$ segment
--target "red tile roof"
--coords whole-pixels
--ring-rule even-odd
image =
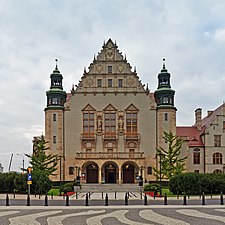
[[[201,139],[201,134],[202,132],[197,129],[197,128],[193,126],[191,127],[176,127],[176,135],[180,137],[184,137],[186,141],[187,140],[188,141],[188,145],[190,146],[203,147],[204,145]]]
[[[209,125],[213,122],[217,115],[219,115],[220,112],[223,108],[223,104],[218,107],[218,108],[213,111],[212,112],[208,117],[208,115],[202,119],[202,127],[206,127],[211,126]]]

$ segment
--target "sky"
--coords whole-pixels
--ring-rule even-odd
[[[55,67],[55,59],[58,58],[58,67],[64,78],[63,80],[64,90],[70,92],[73,84],[77,84],[83,73],[84,66],[88,67],[93,60],[94,55],[100,51],[104,42],[110,38],[117,43],[119,50],[125,54],[128,61],[134,69],[136,65],[138,75],[144,84],[147,84],[153,93],[157,88],[157,76],[162,67],[162,59],[166,58],[166,66],[171,75],[171,86],[176,91],[175,102],[177,109],[177,125],[194,125],[194,109],[202,108],[204,117],[208,110],[213,110],[223,103],[225,97],[225,1],[221,0],[113,0],[88,0],[84,1],[76,0],[20,0],[0,0],[0,121],[0,160],[6,173],[9,168],[10,158],[13,152],[11,170],[19,171],[23,158],[27,168],[28,160],[24,153],[32,154],[32,137],[44,134],[44,109],[46,105],[46,97],[45,92],[50,88],[50,75]]]

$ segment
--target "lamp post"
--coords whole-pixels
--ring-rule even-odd
[[[162,156],[165,154],[160,153],[156,154],[156,160],[159,155],[159,176],[160,190],[160,196],[162,196],[162,188],[161,184],[162,176]]]
[[[60,196],[61,194],[61,189],[62,183],[61,185],[62,180],[61,167],[62,167],[61,158],[64,156],[59,155],[61,156],[58,156],[60,160],[60,174],[59,172],[60,178]]]
[[[23,158],[22,163],[23,171],[24,173],[24,156],[21,154],[17,153],[17,155],[21,156]]]

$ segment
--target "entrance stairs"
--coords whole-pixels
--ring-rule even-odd
[[[140,190],[140,186],[139,188],[138,184],[82,184],[81,190],[80,191],[81,193],[85,193],[89,192],[96,193],[105,192],[103,193],[118,192],[139,192]]]

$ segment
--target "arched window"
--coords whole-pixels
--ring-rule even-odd
[[[222,164],[222,154],[218,152],[217,152],[213,154],[213,164]]]
[[[218,174],[218,173],[222,173],[222,170],[217,169],[213,171],[213,173]]]

